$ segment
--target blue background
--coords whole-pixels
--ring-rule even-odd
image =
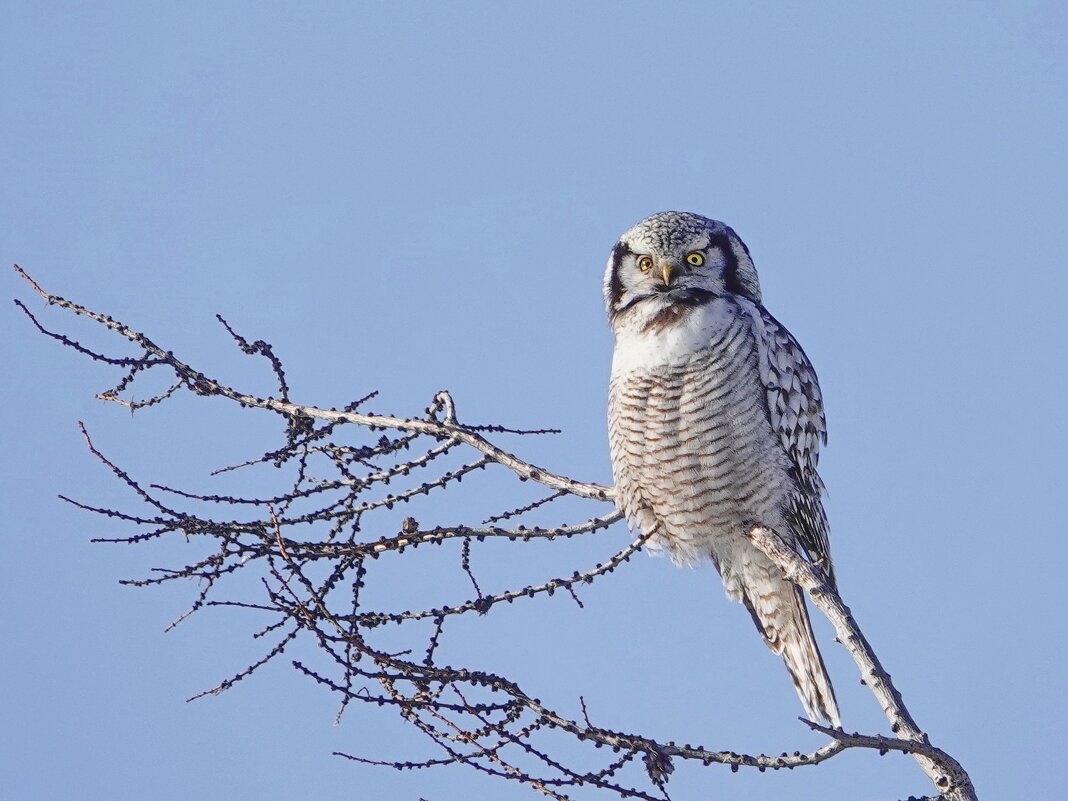
[[[212,318],[219,311],[249,337],[270,339],[287,364],[295,400],[332,406],[380,387],[379,411],[415,415],[439,387],[452,390],[463,419],[565,429],[554,441],[509,443],[547,466],[587,480],[609,481],[604,415],[611,343],[599,296],[603,261],[620,232],[648,213],[674,207],[727,220],[752,248],[769,309],[795,333],[816,365],[827,402],[831,439],[822,463],[841,589],[922,726],[970,770],[983,799],[1055,796],[1065,717],[1065,255],[1068,250],[1068,18],[1061,3],[900,3],[875,7],[767,3],[47,4],[8,1],[0,11],[0,252],[54,291],[129,322],[210,374],[256,391],[271,391],[264,367],[240,356]],[[277,444],[276,423],[189,396],[136,416],[92,398],[118,377],[47,340],[11,305],[3,319],[4,421],[0,797],[14,799],[536,798],[461,768],[400,774],[331,757],[335,749],[377,758],[436,756],[428,742],[386,713],[356,708],[334,727],[336,700],[280,663],[219,698],[183,703],[260,654],[248,616],[209,612],[164,635],[159,631],[195,597],[192,585],[145,592],[115,582],[191,556],[182,542],[148,549],[88,544],[89,537],[124,532],[55,500],[59,491],[96,504],[130,504],[129,493],[88,454],[74,422],[84,419],[100,448],[140,477],[213,491],[208,471]],[[584,694],[596,723],[718,748],[793,752],[822,743],[799,723],[793,687],[709,568],[684,571],[645,556],[585,591],[583,612],[566,595],[540,599],[450,630],[450,649],[514,675],[571,715]],[[856,751],[818,768],[776,774],[682,766],[671,780],[672,797],[894,799],[931,788],[911,759]],[[504,588],[518,559],[544,579],[554,558],[584,568],[627,542],[621,526],[560,551],[475,549],[482,584]],[[886,723],[822,621],[819,629],[848,728],[884,732]],[[381,604],[401,603],[406,574],[377,585]],[[95,342],[92,330],[48,310],[44,320]],[[43,306],[11,272],[4,292]],[[440,587],[454,601],[466,595],[462,583]]]

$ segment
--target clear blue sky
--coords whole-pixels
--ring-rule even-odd
[[[1065,314],[1068,241],[1068,16],[1059,2],[838,4],[706,3],[45,4],[7,1],[0,12],[0,253],[55,291],[127,320],[220,378],[267,390],[261,373],[235,352],[212,318],[219,311],[249,336],[270,339],[287,362],[295,399],[331,405],[380,387],[383,411],[415,414],[438,388],[450,387],[467,419],[564,427],[564,436],[531,451],[553,467],[590,480],[609,480],[604,414],[611,341],[599,299],[602,265],[617,234],[648,213],[673,207],[727,220],[752,248],[770,310],[801,340],[821,376],[832,434],[822,465],[841,589],[923,727],[970,769],[983,799],[1055,796],[1065,723]],[[153,550],[87,544],[114,529],[56,501],[58,491],[103,504],[127,501],[124,491],[86,452],[74,422],[84,420],[103,449],[141,476],[211,488],[207,471],[271,445],[278,428],[191,398],[136,416],[92,399],[113,377],[38,335],[9,304],[0,345],[5,370],[3,580],[0,584],[0,795],[7,799],[406,799],[533,798],[462,769],[399,774],[330,757],[335,748],[383,758],[431,753],[415,733],[389,717],[358,709],[334,728],[335,700],[281,665],[217,699],[183,703],[256,655],[249,618],[210,613],[165,636],[160,630],[193,598],[193,586],[143,592],[116,583],[188,554],[178,543]],[[760,644],[743,609],[726,601],[712,569],[687,571],[644,557],[587,592],[585,612],[558,595],[505,615],[500,650],[487,648],[475,620],[453,639],[571,710],[584,693],[599,723],[716,747],[791,751],[820,744],[795,720],[800,710],[782,666]],[[909,759],[863,753],[777,776],[684,767],[671,779],[674,798],[896,799],[929,788]],[[883,719],[825,626],[820,629],[848,729],[883,730]],[[562,666],[544,652],[517,651],[508,629],[574,650]],[[627,541],[619,527],[584,546],[583,565]],[[487,550],[479,569],[485,583],[508,566]],[[4,294],[29,297],[11,273]]]

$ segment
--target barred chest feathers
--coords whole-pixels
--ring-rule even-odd
[[[783,523],[793,492],[788,461],[769,424],[760,366],[763,324],[757,307],[743,298],[715,298],[704,304],[677,309],[669,320],[654,306],[630,317],[618,326],[610,386],[609,424],[614,476],[625,514],[642,532],[652,530],[654,515],[662,524],[649,543],[650,550],[667,550],[676,562],[689,565],[710,557],[718,564],[731,565],[736,548],[744,542],[744,528],[758,521],[788,534],[791,528]]]

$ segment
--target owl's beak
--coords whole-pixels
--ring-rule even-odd
[[[672,269],[671,265],[666,261],[662,263],[662,273],[665,286],[670,286],[671,279]]]

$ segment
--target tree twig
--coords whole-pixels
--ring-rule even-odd
[[[185,579],[200,584],[194,602],[178,621],[208,606],[240,609],[269,619],[257,624],[253,638],[276,632],[280,639],[265,655],[206,692],[220,693],[283,654],[296,639],[313,643],[322,665],[292,664],[298,671],[341,697],[340,714],[351,701],[389,706],[446,752],[442,759],[393,761],[348,757],[401,769],[462,763],[499,779],[520,782],[556,800],[586,785],[623,798],[664,801],[675,761],[765,771],[817,765],[849,749],[912,753],[947,801],[975,801],[974,789],[965,770],[920,730],[840,597],[823,580],[822,575],[767,529],[756,528],[749,536],[826,613],[890,721],[893,736],[844,732],[805,722],[830,740],[817,750],[776,756],[710,749],[592,725],[583,699],[579,721],[525,692],[515,681],[471,666],[454,667],[438,661],[450,616],[472,612],[477,619],[505,605],[567,592],[582,606],[574,589],[603,581],[641,549],[648,536],[640,537],[586,570],[566,569],[558,575],[484,593],[471,568],[472,551],[491,540],[511,549],[602,532],[623,517],[617,510],[554,526],[497,527],[493,523],[546,510],[563,497],[612,502],[613,489],[538,467],[490,441],[486,435],[531,436],[555,431],[460,423],[452,396],[441,390],[422,416],[404,417],[355,411],[376,396],[373,391],[340,409],[294,403],[281,360],[267,341],[247,339],[219,318],[242,352],[266,359],[279,397],[261,397],[212,379],[126,324],[45,291],[17,265],[14,269],[50,304],[94,321],[140,351],[137,356],[111,356],[46,328],[22,302],[15,301],[41,333],[122,375],[100,398],[136,409],[164,403],[184,391],[276,413],[285,419],[284,442],[259,456],[215,473],[262,464],[288,469],[289,486],[260,498],[201,492],[141,481],[106,457],[82,427],[88,449],[148,510],[142,515],[70,500],[78,507],[135,531],[98,540],[141,545],[174,535],[200,550],[186,562],[125,583],[144,586]],[[368,605],[364,587],[378,576],[374,561],[387,556],[392,563],[413,548],[455,549],[439,563],[464,573],[475,597],[423,609],[381,610]],[[483,525],[437,521],[421,524],[410,514],[398,526],[396,506],[422,503],[434,514],[432,500],[496,466],[553,490],[548,496],[503,498],[504,512],[469,514]],[[555,751],[562,732],[576,749],[586,745],[612,752],[599,768],[582,771],[568,764],[573,753]],[[170,389],[139,402],[125,397],[145,373],[160,369],[174,373]],[[257,582],[232,582],[228,577],[243,570]],[[390,649],[383,647],[382,624],[391,624]],[[248,593],[249,585],[262,587],[262,596]],[[457,465],[464,447],[475,451]],[[601,709],[598,718],[620,713]],[[403,596],[395,584],[390,597]],[[587,765],[585,753],[574,762]]]

